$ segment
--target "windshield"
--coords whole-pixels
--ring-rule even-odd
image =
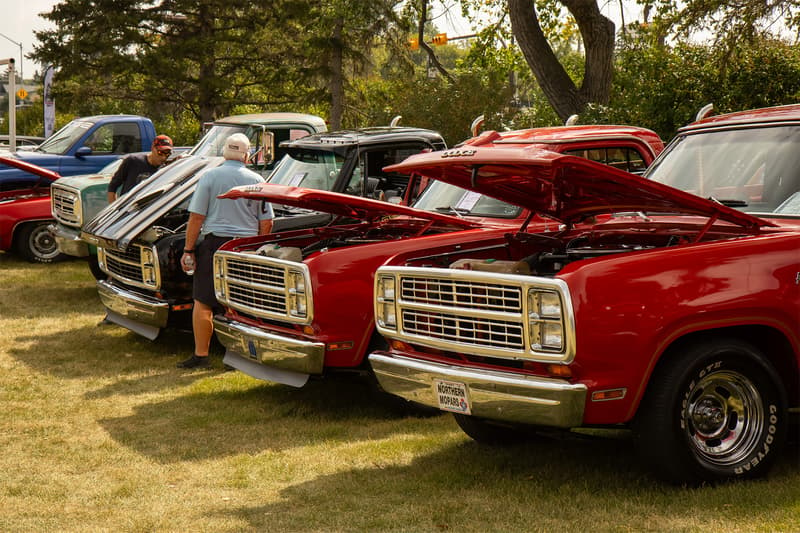
[[[94,125],[90,122],[74,120],[63,127],[36,148],[36,151],[51,154],[63,154]]]
[[[463,189],[457,186],[434,180],[425,190],[412,207],[428,211],[458,215],[481,216],[496,218],[514,218],[520,215],[521,208],[481,194]]]
[[[344,161],[344,156],[331,151],[300,149],[295,149],[285,155],[280,161],[268,179],[270,183],[288,186],[299,186],[307,188],[329,191],[333,188]]]
[[[754,214],[763,213],[800,214],[800,126],[776,126],[707,132],[689,133],[677,138],[663,155],[645,174],[650,179],[707,198],[713,199],[733,208]]]
[[[206,157],[221,157],[225,140],[231,135],[238,133],[243,133],[247,135],[250,140],[251,146],[257,146],[257,133],[255,129],[250,129],[246,126],[242,125],[221,125],[217,124],[210,128],[200,141],[190,150],[189,155],[198,155]]]
[[[108,164],[100,170],[98,172],[99,175],[108,176],[112,176],[117,170],[121,164],[124,158],[118,158]]]

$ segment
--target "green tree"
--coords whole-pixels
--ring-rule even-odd
[[[132,104],[153,117],[171,114],[176,117],[187,111],[199,121],[208,121],[228,113],[234,105],[278,105],[290,103],[297,94],[286,92],[283,74],[282,48],[273,44],[298,42],[302,27],[292,19],[297,15],[295,2],[279,0],[272,2],[271,9],[264,9],[246,0],[167,0],[157,3],[147,0],[64,0],[43,16],[56,24],[56,28],[35,33],[39,42],[31,56],[39,62],[57,65],[59,82],[54,88],[55,97],[80,112],[84,103],[95,105],[99,101],[123,102],[128,111]]]
[[[373,61],[376,49],[385,48],[399,50],[404,47],[404,37],[408,30],[408,21],[398,9],[402,1],[392,0],[326,0],[307,2],[305,10],[307,35],[300,50],[302,57],[297,58],[300,66],[296,77],[313,89],[316,97],[329,103],[329,123],[333,129],[340,129],[345,120],[345,114],[348,107],[347,94],[353,80],[370,74],[376,66]]]

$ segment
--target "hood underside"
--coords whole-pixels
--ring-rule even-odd
[[[531,147],[484,147],[476,146],[414,155],[400,163],[386,167],[386,171],[409,173],[413,172],[487,195],[571,225],[589,217],[604,214],[626,212],[664,213],[703,216],[747,227],[772,226],[772,223],[720,204],[594,161]]]
[[[264,183],[265,184],[237,187],[219,197],[228,199],[244,198],[264,200],[274,203],[329,213],[343,217],[367,221],[374,221],[388,215],[401,215],[440,223],[460,228],[478,227],[481,223],[450,215],[426,211],[378,200],[334,192]]]

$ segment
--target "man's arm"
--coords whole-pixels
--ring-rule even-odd
[[[125,157],[115,173],[114,174],[111,179],[108,186],[107,193],[108,202],[111,203],[116,200],[117,196],[116,192],[123,183],[127,174],[128,161],[128,157]]]
[[[195,269],[194,265],[187,265],[185,261],[187,257],[194,257],[196,244],[204,221],[206,217],[197,213],[190,212],[189,220],[187,224],[186,236],[184,250],[180,263],[183,270],[187,272]]]
[[[198,213],[190,212],[189,220],[187,224],[185,247],[186,250],[194,250],[203,223],[206,217]]]

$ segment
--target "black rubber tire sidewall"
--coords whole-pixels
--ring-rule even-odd
[[[710,482],[758,477],[765,474],[779,453],[786,436],[788,421],[785,395],[779,377],[760,351],[748,343],[735,339],[719,339],[694,345],[659,369],[652,377],[645,397],[640,407],[635,426],[640,456],[661,478],[678,483]],[[764,423],[758,430],[760,434],[751,452],[735,464],[719,465],[710,462],[695,452],[682,425],[684,414],[684,404],[695,380],[701,379],[709,372],[734,371],[748,377],[760,394],[765,415]]]
[[[63,258],[63,254],[57,253],[52,255],[48,254],[42,255],[32,246],[31,241],[35,234],[41,231],[49,231],[47,228],[51,222],[48,221],[44,222],[33,222],[25,224],[20,230],[16,238],[16,244],[18,253],[25,259],[30,262],[43,263],[53,263]],[[57,246],[54,238],[51,237],[53,241],[54,250],[57,251]]]

